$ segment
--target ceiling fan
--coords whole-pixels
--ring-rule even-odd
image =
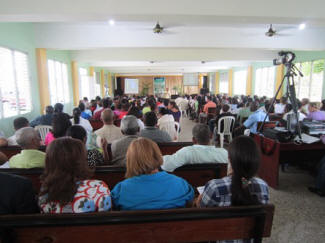
[[[271,23],[270,26],[267,32],[265,32],[265,35],[268,37],[274,37],[272,36],[276,35],[277,31],[273,29],[272,24]]]

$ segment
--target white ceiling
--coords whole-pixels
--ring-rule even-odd
[[[27,1],[11,0],[0,0],[0,21],[7,22],[34,22],[35,38],[37,47],[67,50],[72,50],[72,59],[93,65],[107,67],[114,72],[124,73],[151,72],[169,73],[190,72],[207,72],[230,67],[247,65],[252,62],[269,61],[276,57],[276,52],[283,49],[300,50],[325,50],[325,1],[321,0],[302,1],[298,0],[252,0],[248,1],[238,0],[207,0],[203,1],[191,0],[167,0],[163,1],[143,0],[138,1],[130,0],[111,1],[107,0],[82,0],[76,1],[58,0],[54,1],[44,0],[31,0]],[[159,35],[152,33],[152,29],[158,20],[168,31]],[[271,22],[280,35],[270,38],[264,35]],[[306,23],[306,30],[297,29],[300,23]],[[117,23],[112,27],[108,23],[111,18]],[[203,65],[200,61],[207,61]]]

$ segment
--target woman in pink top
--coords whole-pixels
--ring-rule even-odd
[[[45,143],[46,146],[50,144],[51,142],[57,138],[65,136],[66,134],[67,129],[72,125],[67,114],[63,113],[55,113],[52,120],[52,128],[50,132],[46,134]]]

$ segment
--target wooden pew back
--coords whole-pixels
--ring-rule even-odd
[[[260,205],[262,206],[205,208],[201,209],[194,208],[163,210],[129,211],[116,211],[101,213],[77,214],[66,214],[48,215],[44,214],[26,215],[6,215],[0,216],[0,235],[4,242],[34,243],[39,242],[59,243],[66,242],[151,242],[196,242],[222,240],[253,238],[255,242],[261,242],[263,237],[269,237],[271,233],[271,229],[273,220],[274,209],[274,205]]]
[[[219,178],[226,176],[227,168],[227,164],[198,164],[194,165],[187,165],[179,168],[175,170],[173,174],[181,177],[187,180],[192,186],[196,187],[205,185],[206,182],[212,179]],[[103,166],[101,167],[97,167],[93,176],[94,180],[95,179],[103,180],[109,187],[111,189],[119,182],[125,179],[125,167]],[[34,190],[38,192],[40,188],[40,177],[43,172],[43,168],[23,169],[1,169],[0,172],[6,173],[10,173],[26,177],[32,180]]]
[[[162,153],[162,155],[169,155],[174,153],[180,149],[186,146],[190,146],[194,144],[191,142],[171,142],[169,143],[158,143],[158,145]],[[7,147],[2,147],[1,146],[0,151],[4,153],[8,158],[9,159],[13,156],[21,152],[21,147],[19,146],[5,146]],[[112,159],[111,146],[111,144],[108,144],[108,147],[107,147],[110,159]],[[46,151],[46,147],[45,146],[41,146],[39,150],[40,150],[44,152]]]

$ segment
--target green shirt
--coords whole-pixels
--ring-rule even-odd
[[[10,158],[9,163],[10,168],[41,168],[45,167],[45,153],[41,151],[37,150],[30,149],[26,150],[22,150],[21,153],[14,156]]]
[[[145,113],[146,115],[146,113],[151,111],[151,109],[148,105],[147,107],[144,107],[142,111],[143,116]]]
[[[241,109],[240,110],[237,116],[239,117],[239,121],[241,125],[242,123],[242,119],[245,118],[249,117],[250,115],[254,113],[255,112],[251,112],[249,107],[245,107]]]

